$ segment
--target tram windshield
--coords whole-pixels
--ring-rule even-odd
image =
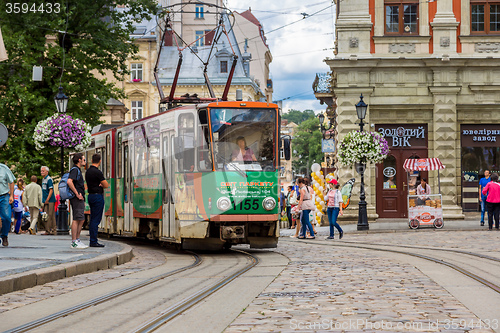
[[[276,129],[276,109],[270,109],[251,108],[245,109],[223,108],[215,108],[210,110],[211,120],[211,128],[213,136],[216,170],[272,171],[275,169],[275,150],[274,146]]]

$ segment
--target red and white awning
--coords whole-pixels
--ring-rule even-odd
[[[403,166],[406,172],[413,171],[422,171],[437,170],[444,169],[445,167],[438,158],[426,158],[422,159],[406,159]]]

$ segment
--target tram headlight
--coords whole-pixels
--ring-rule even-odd
[[[231,202],[229,198],[227,197],[222,197],[217,200],[217,208],[223,211],[224,211],[228,210],[231,206]]]
[[[263,201],[262,204],[264,208],[265,209],[269,211],[270,210],[274,209],[276,206],[276,200],[274,198],[270,197],[266,197]]]

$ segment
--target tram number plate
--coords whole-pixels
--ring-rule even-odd
[[[257,210],[259,207],[258,199],[244,199],[238,205],[233,202],[233,206],[234,210],[236,210],[238,206],[240,210],[251,210],[249,209]]]

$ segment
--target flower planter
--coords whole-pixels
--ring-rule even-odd
[[[36,149],[39,150],[44,149],[47,145],[57,147],[72,148],[77,151],[81,151],[87,148],[91,142],[91,126],[79,119],[74,119],[69,115],[61,114],[57,114],[41,121],[36,125],[33,137],[35,142]]]
[[[384,137],[379,132],[353,131],[348,133],[340,144],[338,158],[341,163],[346,166],[353,166],[360,162],[365,163],[378,163],[383,161],[387,156],[389,152],[388,144]]]

